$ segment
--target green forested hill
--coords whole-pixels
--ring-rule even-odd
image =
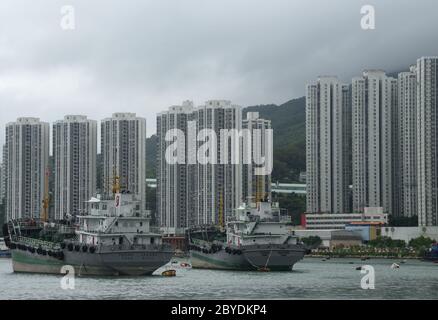
[[[272,127],[274,131],[274,162],[273,181],[294,182],[298,180],[299,171],[305,171],[305,97],[300,98],[291,100],[281,105],[269,105],[253,106],[245,108],[244,112],[259,112],[261,118],[269,119],[272,123]]]
[[[158,139],[157,135],[154,134],[146,140],[146,167],[147,177],[150,178],[155,178],[156,176],[156,159],[157,147]]]

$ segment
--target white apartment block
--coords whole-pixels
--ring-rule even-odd
[[[233,105],[230,101],[222,100],[207,101],[205,105],[195,108],[192,102],[186,101],[180,106],[173,106],[169,110],[159,114],[157,120],[158,147],[157,164],[157,209],[160,226],[165,232],[169,233],[189,227],[199,225],[219,224],[220,216],[225,221],[242,202],[242,162],[233,165],[231,158],[234,151],[241,152],[242,146],[240,142],[237,150],[232,150],[231,139],[227,138],[228,146],[221,138],[221,130],[242,129],[242,112],[240,106]],[[184,138],[177,141],[183,141],[185,152],[177,154],[184,160],[177,162],[180,164],[169,164],[165,157],[167,148],[175,141],[166,141],[166,132],[178,128],[183,134]],[[205,154],[209,157],[212,162],[204,163],[198,157]],[[209,136],[201,136],[205,129],[215,134],[214,139]],[[227,159],[227,164],[222,163],[220,158]],[[201,148],[207,146],[208,151]],[[188,146],[190,142],[193,149]]]
[[[393,181],[395,177],[394,163],[397,152],[394,142],[397,126],[396,118],[397,110],[397,80],[386,76],[385,72],[378,70],[370,70],[364,72],[362,77],[353,78],[352,85],[352,139],[353,185],[353,211],[362,211],[366,207],[383,207],[385,213],[394,213],[393,204],[398,202],[396,198],[397,192],[393,191]]]
[[[6,124],[6,143],[4,152],[5,156],[6,190],[6,200],[7,204],[6,215],[8,220],[24,218],[41,218],[42,204],[44,197],[46,174],[48,172],[49,150],[50,127],[48,123],[42,122],[36,118],[20,118],[15,122]]]
[[[238,207],[242,202],[242,160],[237,164],[232,164],[231,158],[233,151],[231,147],[226,148],[225,141],[221,142],[221,130],[225,129],[229,130],[234,129],[241,131],[242,127],[242,108],[226,100],[210,100],[195,110],[192,118],[196,123],[196,130],[197,134],[204,129],[211,129],[216,133],[217,141],[216,147],[210,143],[212,150],[217,156],[217,164],[203,164],[198,161],[196,165],[189,167],[190,185],[192,186],[189,192],[190,201],[194,201],[191,209],[194,213],[190,223],[191,225],[220,224],[220,216],[224,222],[230,216],[234,214],[234,209]],[[206,140],[197,142],[197,149],[204,145]],[[221,157],[228,160],[226,164],[220,164]],[[231,144],[230,139],[226,139],[229,147]]]
[[[6,150],[6,145],[3,145],[2,150],[1,158],[2,162],[0,166],[0,172],[1,170],[0,179],[0,204],[6,205],[6,178],[7,174],[6,169],[6,162],[7,164],[6,157],[7,157]]]
[[[67,115],[63,120],[55,122],[53,126],[53,130],[54,184],[54,211],[53,216],[55,220],[62,220],[70,216],[74,217],[82,214],[86,214],[87,210],[87,206],[86,201],[96,194],[96,167],[97,145],[97,122],[93,120],[88,120],[86,116],[76,115]]]
[[[438,226],[438,100],[438,57],[423,57],[417,60],[416,72],[417,82],[417,136],[416,140],[417,152],[417,162],[418,210],[419,226]]]
[[[252,201],[260,200],[264,199],[271,200],[271,189],[272,185],[271,180],[271,174],[267,175],[256,175],[255,169],[258,167],[253,158],[250,163],[243,162],[243,199],[249,203]],[[251,141],[251,150],[253,155],[257,154],[263,157],[268,156],[266,153],[266,145],[273,142],[267,140],[268,136],[266,133],[268,129],[271,129],[271,120],[261,119],[258,112],[248,112],[246,119],[243,120],[242,129],[250,131]]]
[[[320,174],[319,165],[320,161],[319,152],[319,105],[318,101],[319,99],[318,84],[311,84],[306,86],[306,195],[307,193],[306,202],[306,212],[311,213],[317,213],[321,212],[320,201]]]
[[[351,211],[349,188],[351,177],[350,163],[351,159],[351,118],[350,91],[348,85],[343,84],[335,77],[323,76],[315,83],[308,85],[306,89],[306,139],[307,209],[308,213],[343,213]]]
[[[188,138],[188,122],[191,118],[194,110],[192,101],[186,101],[180,106],[171,106],[168,111],[160,112],[157,117],[157,134],[158,138],[157,161],[157,217],[159,222],[159,226],[168,234],[177,234],[179,229],[189,227],[190,223],[190,216],[189,187],[188,166],[186,159],[188,159],[187,136]],[[178,136],[178,140],[179,145],[184,152],[184,160],[180,163],[169,163],[166,159],[166,151],[175,141],[166,141],[166,133],[176,129],[183,133],[184,137]]]
[[[4,203],[5,195],[5,167],[3,163],[1,163],[0,166],[0,204],[2,204]]]
[[[398,141],[398,156],[399,166],[398,168],[400,173],[399,178],[394,187],[398,185],[400,198],[400,216],[411,217],[417,214],[417,164],[416,160],[417,136],[416,128],[417,124],[417,113],[416,100],[417,84],[415,67],[411,67],[410,72],[403,72],[398,75],[398,136],[395,141]]]
[[[102,120],[101,125],[101,149],[103,165],[102,170],[102,192],[104,197],[112,197],[112,189],[115,176],[120,177],[122,191],[137,195],[142,202],[144,211],[146,207],[146,119],[138,117],[133,113],[116,113],[111,116],[113,117]]]

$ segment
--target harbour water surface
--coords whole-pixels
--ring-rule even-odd
[[[203,270],[177,269],[177,276],[168,278],[160,276],[160,270],[154,276],[137,278],[105,278],[75,277],[75,290],[63,290],[60,285],[62,276],[12,273],[11,259],[0,259],[0,299],[161,299],[359,299],[438,299],[438,264],[409,259],[397,269],[391,269],[390,265],[398,260],[373,260],[361,261],[357,259],[334,259],[323,261],[318,258],[307,258],[295,265],[294,271],[290,272],[268,273]],[[361,279],[364,275],[355,269],[364,264],[373,266],[375,270],[375,290],[365,290],[361,288]]]

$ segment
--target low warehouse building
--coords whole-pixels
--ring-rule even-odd
[[[333,249],[339,247],[350,248],[348,247],[358,246],[362,245],[362,237],[358,234],[356,232],[344,230],[337,230],[332,232],[332,234],[330,244],[330,249]]]

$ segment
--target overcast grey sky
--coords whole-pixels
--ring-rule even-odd
[[[228,99],[243,106],[258,104],[279,103],[304,95],[304,84],[322,74],[336,74],[346,82],[366,68],[381,68],[391,71],[405,69],[423,55],[438,55],[438,1],[434,0],[302,0],[56,0],[0,0],[0,143],[4,143],[4,124],[22,116],[35,116],[52,123],[67,114],[85,114],[97,121],[119,111],[129,111],[148,118],[148,135],[155,132],[155,114],[188,98],[199,104],[209,99]],[[376,10],[376,30],[363,31],[360,26],[360,8],[366,4],[373,4]],[[74,5],[77,28],[73,31],[65,31],[60,28],[61,7],[65,5]]]

